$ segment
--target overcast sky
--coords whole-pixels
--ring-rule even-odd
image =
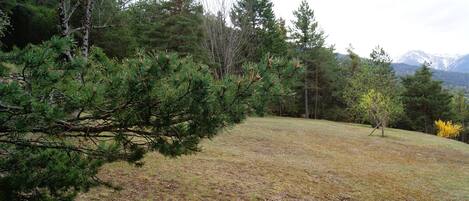
[[[345,52],[345,48],[351,43],[356,52],[362,56],[367,56],[374,46],[381,44],[394,58],[410,50],[422,50],[429,53],[444,54],[469,54],[469,0],[308,0],[315,13],[321,27],[328,36],[327,43],[336,45],[337,52]],[[289,22],[293,19],[292,11],[296,9],[302,0],[271,0],[274,2],[276,15],[285,19]]]

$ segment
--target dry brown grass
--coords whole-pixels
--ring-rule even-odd
[[[165,158],[156,153],[148,155],[142,168],[133,167],[125,163],[115,163],[107,165],[100,173],[101,178],[121,186],[124,190],[118,191],[99,187],[79,196],[78,200],[257,200],[469,200],[469,145],[424,134],[399,130],[388,130],[386,138],[366,136],[372,130],[369,126],[330,122],[285,118],[251,118],[247,122],[203,143],[203,152],[174,159]]]

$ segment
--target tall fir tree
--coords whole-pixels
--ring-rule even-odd
[[[451,95],[446,90],[442,88],[442,83],[439,81],[432,80],[432,73],[429,67],[429,64],[425,63],[413,76],[409,76],[402,79],[402,83],[404,87],[403,100],[407,117],[405,126],[411,129],[428,133],[432,133],[434,130],[434,121],[439,119],[446,120],[450,120],[452,116],[450,104],[451,104]]]
[[[314,12],[310,7],[307,1],[303,0],[298,10],[294,11],[295,20],[293,21],[292,36],[296,46],[296,54],[302,61],[305,66],[303,93],[304,107],[304,114],[305,118],[310,118],[310,97],[314,94],[313,118],[318,118],[319,92],[320,90],[319,81],[322,76],[323,69],[321,69],[320,61],[321,61],[320,57],[322,49],[324,45],[324,33],[318,29],[318,23],[315,18]]]
[[[400,95],[400,87],[398,79],[396,75],[392,66],[392,60],[388,53],[381,47],[377,46],[371,51],[370,56],[371,60],[369,65],[374,69],[375,80],[374,84],[376,89],[381,93],[389,97],[396,98]]]
[[[134,13],[136,26],[135,31],[143,33],[142,39],[140,44],[150,50],[156,50],[172,52],[177,52],[183,56],[192,55],[199,60],[204,58],[202,49],[202,44],[204,37],[203,26],[203,8],[200,4],[193,0],[166,0],[168,1],[146,2],[142,2],[135,11],[139,13]]]
[[[292,33],[292,37],[295,42],[296,46],[302,50],[307,50],[324,46],[324,33],[318,29],[318,23],[315,18],[314,11],[310,7],[307,1],[303,0],[297,10],[293,12],[295,19],[293,22]]]
[[[261,23],[261,27],[260,31],[261,35],[261,53],[263,57],[267,52],[274,56],[284,56],[287,51],[286,34],[284,26],[281,19],[279,20],[276,19],[273,9],[273,3],[269,0],[260,0],[259,3],[260,11],[259,15]]]
[[[240,29],[243,39],[245,57],[247,61],[258,61],[265,55],[269,53],[274,56],[284,56],[287,52],[286,32],[281,20],[277,20],[273,11],[273,3],[269,0],[240,0],[232,7],[231,16],[232,22],[236,28]]]
[[[128,57],[133,55],[138,47],[137,39],[139,35],[132,30],[132,21],[131,12],[125,8],[126,5],[124,1],[118,0],[99,0],[95,5],[93,16],[93,24],[98,25],[102,25],[100,29],[92,29],[91,34],[91,44],[100,47],[108,56],[120,58]]]

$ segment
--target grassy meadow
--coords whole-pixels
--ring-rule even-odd
[[[203,152],[173,159],[164,157],[157,153],[146,155],[144,167],[136,167],[123,162],[108,164],[99,173],[100,178],[124,189],[116,190],[103,187],[98,187],[78,196],[78,201],[93,200],[125,201],[130,200],[439,200],[469,200],[469,146],[460,142],[408,131],[388,129],[386,137],[368,136],[371,130],[370,126],[344,123],[286,118],[250,118],[246,122],[224,132],[211,140],[207,140],[202,143]]]

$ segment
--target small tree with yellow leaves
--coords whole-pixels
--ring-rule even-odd
[[[359,105],[360,110],[363,117],[376,126],[370,134],[371,136],[377,128],[381,128],[382,136],[384,136],[384,131],[387,126],[401,114],[403,113],[403,107],[399,99],[396,97],[387,96],[371,88],[366,94],[362,95]]]
[[[439,121],[435,121],[435,125],[438,131],[437,134],[438,136],[448,138],[453,138],[458,137],[463,130],[462,126],[459,124],[453,124],[452,121],[447,121],[437,120]]]

